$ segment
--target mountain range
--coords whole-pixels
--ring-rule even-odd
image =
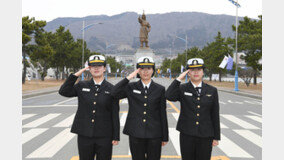
[[[188,40],[187,47],[189,48],[195,46],[201,48],[208,43],[214,40],[214,38],[220,30],[223,37],[234,37],[234,33],[232,30],[232,25],[235,25],[235,16],[225,15],[215,15],[197,12],[169,12],[171,13],[157,14],[146,14],[146,18],[151,26],[151,30],[149,33],[149,45],[151,49],[153,49],[156,54],[168,54],[171,47],[173,52],[180,53],[185,49],[185,42],[179,38],[185,39],[186,34]],[[87,46],[90,50],[110,54],[133,54],[139,47],[139,35],[140,25],[137,18],[142,15],[134,12],[125,12],[123,13],[111,16],[103,15],[97,15],[78,18],[66,17],[57,18],[46,23],[45,30],[48,31],[55,32],[57,28],[61,25],[70,30],[71,33],[75,39],[82,38],[82,33],[83,19],[85,22],[85,26],[92,24],[96,24],[85,30],[84,39],[87,43]],[[239,17],[239,21],[243,19],[243,17]]]

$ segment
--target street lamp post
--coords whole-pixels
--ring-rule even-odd
[[[235,89],[233,90],[238,91],[239,91],[238,84],[238,51],[237,42],[238,28],[238,6],[236,6],[236,63],[235,78]],[[237,0],[237,4],[238,2],[238,0]]]
[[[102,23],[94,23],[90,24],[85,27],[85,22],[83,19],[83,25],[81,30],[82,32],[82,68],[84,68],[84,31],[89,28],[93,26],[93,25],[100,24],[104,24]],[[84,80],[84,71],[82,74],[82,78],[80,79]]]
[[[236,62],[235,77],[235,87],[234,91],[239,91],[238,84],[238,53],[237,42],[238,38],[237,40],[238,32],[238,8],[240,7],[240,3],[239,5],[238,0],[234,1],[235,0],[228,0],[231,2],[236,6],[236,36],[235,34],[236,41],[235,52]]]
[[[185,39],[184,39],[180,37],[176,36],[176,38],[178,38],[185,42],[185,49],[186,61],[187,63],[187,41],[188,43],[187,37],[187,33],[185,36]],[[188,78],[188,76],[186,73],[185,82],[189,81],[187,80]],[[186,62],[185,65],[186,67]]]

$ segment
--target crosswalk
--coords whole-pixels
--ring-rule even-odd
[[[29,153],[23,158],[28,159],[51,158],[57,154],[63,147],[69,144],[72,140],[74,141],[76,135],[70,132],[70,128],[73,122],[75,114],[51,113],[46,115],[28,114],[22,114],[23,128],[22,139],[22,143],[23,147],[29,147],[30,144],[34,144],[33,140],[43,135],[51,129],[55,129],[58,133],[54,134],[54,136],[40,143],[37,148]],[[236,134],[241,138],[252,146],[258,147],[261,153],[262,145],[262,138],[258,131],[262,132],[261,131],[262,118],[260,114],[249,111],[246,115],[239,115],[221,114],[221,127],[222,131],[220,144],[215,151],[231,158],[248,158],[253,159],[256,153],[249,153],[235,137],[227,132],[232,132]],[[174,151],[173,155],[179,156],[181,155],[179,145],[179,132],[174,128],[176,127],[172,125],[169,129],[169,143]],[[125,123],[127,116],[127,112],[120,113],[120,117],[121,131]],[[174,120],[176,125],[179,116],[179,113],[168,113],[168,117]],[[124,148],[127,150],[126,153],[130,154],[129,148]],[[54,119],[59,119],[60,121],[55,122]],[[121,133],[121,137],[126,136]],[[214,154],[214,148],[213,151]]]

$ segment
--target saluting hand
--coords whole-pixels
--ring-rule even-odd
[[[127,77],[128,80],[130,80],[136,76],[137,74],[141,69],[142,68],[139,68],[134,71],[128,76]]]
[[[112,145],[118,145],[119,141],[113,140],[112,143]]]
[[[89,68],[89,66],[88,66],[84,68],[75,73],[74,75],[78,77],[82,75],[81,74]]]
[[[162,142],[162,146],[164,146],[169,142]]]
[[[213,140],[212,145],[212,146],[216,146],[219,145],[219,141],[217,140]]]
[[[182,80],[184,79],[186,75],[189,71],[189,69],[185,71],[181,74],[179,76],[177,79]]]

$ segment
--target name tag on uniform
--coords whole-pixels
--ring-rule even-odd
[[[82,88],[82,91],[90,92],[90,89],[88,88]]]
[[[133,90],[133,93],[141,94],[141,91],[137,90]]]
[[[110,94],[110,92],[109,91],[105,91],[105,94]]]
[[[213,95],[209,94],[206,94],[207,97],[211,97]]]
[[[186,92],[184,92],[184,95],[188,96],[192,96],[192,93]]]

